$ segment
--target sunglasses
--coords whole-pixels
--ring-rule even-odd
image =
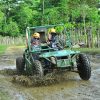
[[[40,39],[38,38],[33,38],[38,40]]]

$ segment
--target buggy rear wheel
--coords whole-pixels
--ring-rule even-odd
[[[40,61],[39,60],[35,60],[34,62],[34,66],[33,70],[34,68],[33,74],[37,76],[42,77],[44,74],[42,65]]]
[[[18,57],[16,60],[16,68],[18,75],[20,75],[24,73],[24,69],[25,65],[24,58],[22,57]]]
[[[81,79],[85,80],[89,80],[89,79],[91,76],[91,70],[90,63],[88,57],[84,54],[79,54],[78,58],[77,59],[77,67],[79,74],[79,75],[81,78]]]

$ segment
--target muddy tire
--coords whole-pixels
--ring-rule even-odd
[[[34,72],[33,70],[34,75],[41,77],[45,74],[44,73],[42,65],[40,61],[36,60],[34,62],[34,67],[33,65],[34,69]]]
[[[81,78],[81,79],[85,80],[89,80],[89,79],[91,76],[91,70],[90,63],[86,55],[84,54],[79,54],[78,58],[77,59],[77,67],[79,74],[79,75]]]
[[[23,57],[18,57],[16,60],[16,68],[18,75],[20,75],[24,73],[24,71],[25,63]]]

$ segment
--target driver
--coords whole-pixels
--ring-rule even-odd
[[[40,34],[36,32],[37,33],[33,33],[32,35],[31,42],[32,49],[36,50],[40,49]]]

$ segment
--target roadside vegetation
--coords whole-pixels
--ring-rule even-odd
[[[100,48],[72,48],[72,50],[79,51],[83,53],[96,54],[100,54]],[[17,49],[19,48],[22,49],[20,48],[25,49],[26,48],[25,45],[14,45],[10,46],[9,44],[9,46],[5,45],[0,45],[0,55],[4,53],[8,47],[11,48],[16,48]]]
[[[67,28],[83,28],[85,34],[86,32],[87,27],[91,27],[89,26],[96,28],[100,27],[100,10],[99,12],[100,4],[100,0],[72,0],[74,1],[70,0],[0,0],[0,34],[4,35],[2,36],[6,36],[6,35],[15,37],[18,36],[23,35],[25,34],[25,30],[27,26],[33,26],[46,25],[55,24],[64,23]]]
[[[0,54],[3,54],[7,48],[9,46],[5,45],[0,45]]]
[[[78,50],[83,53],[96,54],[100,54],[100,48],[73,48],[72,50],[78,51],[76,50]]]
[[[52,25],[51,24],[56,25],[54,24],[59,24],[63,23],[67,30],[71,35],[71,39],[73,43],[72,42],[73,45],[78,43],[81,42],[85,43],[86,46],[90,48],[93,48],[93,49],[81,49],[85,51],[84,52],[89,50],[90,52],[95,51],[94,47],[95,48],[100,48],[100,0],[72,0],[74,1],[70,0],[0,0],[0,44],[4,45],[0,48],[0,52],[3,53],[6,48],[5,44],[6,45],[21,45],[25,44],[25,31],[26,27],[31,26]],[[60,32],[60,28],[62,27],[60,27],[55,30],[58,32]],[[98,52],[100,51],[97,49],[97,53]]]

